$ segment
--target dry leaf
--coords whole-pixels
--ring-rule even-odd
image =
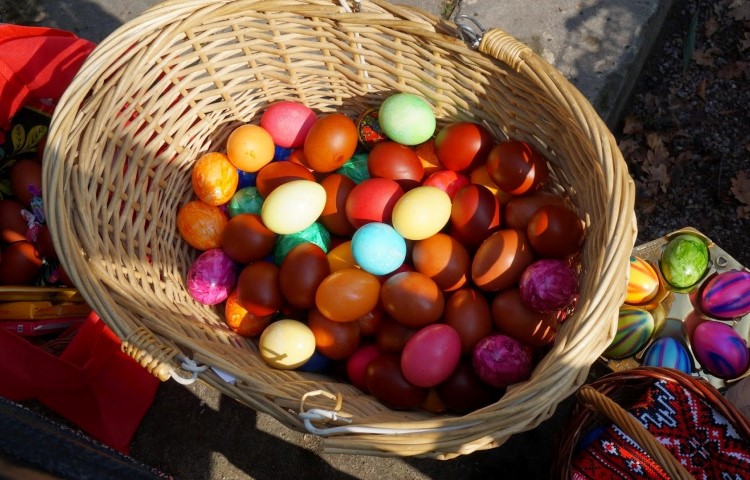
[[[744,39],[740,40],[740,42],[739,49],[741,53],[746,51],[746,50],[750,48],[750,32],[744,32]]]
[[[750,74],[750,62],[744,61],[736,61],[727,64],[722,67],[717,73],[717,77],[723,80],[727,80],[740,78],[744,75]]]
[[[650,183],[653,182],[657,183],[662,192],[666,192],[670,181],[670,177],[668,173],[666,164],[662,164],[654,166],[648,166],[643,169],[649,176]]]
[[[702,100],[705,101],[706,92],[707,80],[704,78],[696,85],[695,92],[698,97]]]
[[[750,3],[746,0],[735,0],[730,4],[729,9],[729,16],[736,20],[741,21],[746,20],[750,20]]]
[[[750,219],[750,206],[738,206],[736,210],[737,216],[738,218],[743,219]]]
[[[670,157],[670,155],[663,141],[663,136],[659,133],[655,132],[651,132],[646,136],[647,143],[653,154],[656,163],[660,163]]]
[[[712,13],[711,15],[704,25],[705,31],[705,37],[709,38],[718,30],[719,26],[718,22]]]
[[[642,122],[638,116],[634,115],[629,115],[624,119],[623,132],[624,134],[629,135],[635,134],[643,132],[643,126]]]
[[[712,47],[705,50],[696,50],[693,54],[692,59],[699,65],[704,66],[715,67],[715,63],[714,56],[722,51],[716,47]]]
[[[746,169],[738,172],[736,176],[731,179],[731,191],[735,198],[742,203],[750,207],[750,175]]]

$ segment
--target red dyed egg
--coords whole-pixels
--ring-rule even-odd
[[[347,377],[354,386],[366,393],[369,393],[366,383],[366,371],[369,364],[373,359],[380,355],[380,352],[375,345],[370,344],[359,347],[348,359],[346,365],[346,369]]]
[[[499,399],[504,390],[496,389],[481,380],[472,367],[470,359],[465,359],[460,361],[454,371],[446,380],[436,387],[436,391],[440,398],[451,412],[459,414],[465,414],[490,404]]]
[[[411,328],[419,328],[437,322],[443,314],[445,302],[442,292],[436,283],[430,277],[418,272],[403,272],[392,276],[383,283],[380,296],[382,305],[386,313],[399,323]]]
[[[236,289],[229,296],[226,301],[224,310],[225,320],[231,330],[244,337],[254,337],[260,335],[265,328],[271,321],[273,315],[260,316],[247,311],[238,301]]]
[[[372,222],[391,223],[392,213],[396,203],[403,195],[404,191],[395,180],[383,178],[371,178],[363,181],[355,186],[350,192],[346,200],[345,209],[346,216],[349,222],[354,228],[358,228],[365,224]]]
[[[434,186],[446,192],[452,200],[460,188],[471,183],[472,183],[467,175],[450,170],[440,170],[429,175],[422,183],[422,185],[429,186]]]
[[[389,178],[397,182],[404,190],[408,190],[419,185],[424,175],[424,168],[419,158],[414,150],[407,146],[391,141],[377,143],[369,154],[367,163],[369,172],[371,177]]]
[[[286,161],[280,161],[272,162],[262,167],[257,173],[255,186],[262,197],[267,198],[270,193],[277,187],[285,183],[295,180],[303,180],[316,181],[311,171],[299,164],[288,160]]]
[[[275,145],[285,148],[295,148],[302,147],[306,137],[312,125],[316,122],[317,118],[313,110],[301,103],[290,101],[279,101],[268,106],[263,113],[260,120],[260,126],[267,130],[271,136]]]
[[[468,282],[470,275],[471,258],[465,247],[455,238],[447,234],[439,233],[425,239],[415,242],[412,252],[412,259],[415,270],[428,276],[444,291],[451,291],[462,287]]]
[[[444,323],[453,327],[459,335],[461,340],[461,352],[465,355],[471,353],[478,342],[491,333],[494,327],[489,303],[482,292],[472,288],[463,288],[453,293],[447,301],[443,318]]]
[[[12,243],[4,248],[0,257],[0,285],[29,285],[33,284],[40,272],[43,264],[43,260],[39,252],[32,243],[24,240]]]
[[[332,173],[325,178],[319,183],[324,187],[326,194],[326,200],[324,208],[319,220],[333,235],[350,236],[356,231],[350,223],[346,215],[346,202],[350,192],[354,189],[357,184],[350,178],[342,174]]]
[[[480,124],[472,122],[456,122],[447,125],[440,130],[435,138],[435,151],[438,159],[444,168],[455,171],[462,171],[469,170],[485,162],[487,156],[494,144],[494,139],[489,131]]]
[[[317,289],[324,279],[331,273],[327,255],[318,245],[311,242],[303,242],[292,248],[284,258],[279,271],[279,283],[282,294],[285,300],[294,307],[302,309],[314,308]]]
[[[237,284],[237,294],[240,305],[253,314],[261,316],[271,315],[279,310],[283,303],[283,297],[279,284],[279,268],[273,263],[265,261],[258,261],[245,266],[239,276]]]
[[[485,187],[474,184],[470,184],[463,187],[457,192],[452,201],[451,217],[450,217],[453,235],[458,239],[471,251],[493,232],[501,228],[500,208],[497,198]]]
[[[403,349],[407,342],[419,329],[407,327],[389,317],[385,316],[377,331],[375,340],[378,348],[381,352],[400,353]]]
[[[26,240],[26,233],[28,225],[22,214],[24,207],[20,202],[10,199],[0,200],[0,241],[7,243]]]
[[[381,354],[369,362],[366,371],[366,382],[367,388],[372,395],[387,407],[396,410],[410,410],[420,405],[426,399],[428,392],[427,388],[415,386],[406,380],[401,371],[400,356],[395,354]]]
[[[474,255],[471,268],[472,280],[477,287],[485,291],[499,291],[516,285],[527,267],[533,262],[534,258],[533,252],[524,232],[513,229],[504,229],[494,233],[483,242]]]
[[[582,222],[576,212],[566,206],[552,205],[547,205],[538,209],[532,216],[527,226],[527,237],[533,249],[540,257],[559,258],[564,258],[578,252],[583,241],[584,233]]]
[[[383,322],[385,315],[382,308],[379,303],[373,310],[360,317],[356,320],[360,326],[360,332],[362,336],[368,336],[375,335]]]
[[[500,189],[514,195],[521,195],[539,190],[545,184],[548,178],[548,169],[546,160],[536,149],[526,142],[515,140],[511,140],[496,144],[487,156],[487,168],[491,178]]]
[[[543,206],[552,205],[564,206],[565,202],[563,198],[553,193],[545,191],[538,191],[529,194],[518,196],[513,196],[506,204],[503,211],[503,219],[505,227],[526,231],[527,226],[533,214]]]
[[[457,331],[450,325],[439,323],[426,326],[418,331],[406,344],[401,356],[401,369],[404,376],[410,383],[423,387],[434,387],[449,377],[458,363],[461,355],[461,339]]]

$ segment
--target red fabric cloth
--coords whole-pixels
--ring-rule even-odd
[[[9,24],[0,24],[0,126],[8,122],[19,108],[33,99],[50,99],[57,102],[95,45],[87,40],[81,39],[70,32],[44,27],[27,27]]]

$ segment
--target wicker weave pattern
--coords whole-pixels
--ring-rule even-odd
[[[50,229],[66,270],[93,308],[127,345],[129,353],[162,379],[165,375],[157,362],[174,363],[175,352],[238,376],[237,386],[225,383],[209,370],[200,377],[254,409],[270,414],[292,428],[305,430],[296,412],[303,394],[318,389],[343,395],[343,409],[356,424],[421,430],[412,434],[345,434],[324,439],[325,451],[382,455],[417,455],[446,458],[500,445],[512,434],[533,428],[552,414],[557,404],[583,383],[590,365],[614,336],[616,312],[624,297],[628,257],[635,238],[634,187],[612,135],[581,94],[532,51],[497,29],[486,32],[478,51],[471,50],[455,37],[455,26],[418,11],[377,0],[363,2],[362,12],[350,13],[331,0],[175,0],[158,5],[112,34],[94,51],[66,93],[53,118],[45,156],[44,185]],[[440,124],[455,120],[481,121],[499,139],[511,137],[531,142],[549,157],[555,190],[569,197],[588,226],[588,236],[582,256],[581,300],[575,315],[567,321],[552,352],[537,367],[531,380],[514,388],[496,404],[461,418],[390,410],[348,384],[321,375],[273,370],[264,365],[253,342],[235,335],[225,327],[220,310],[198,305],[187,293],[182,279],[196,253],[180,238],[175,225],[176,210],[191,197],[190,168],[201,153],[222,149],[230,130],[244,122],[257,122],[264,107],[278,100],[297,100],[320,112],[339,111],[355,116],[398,90],[422,95],[433,105]],[[330,399],[311,399],[308,405],[332,408]]]

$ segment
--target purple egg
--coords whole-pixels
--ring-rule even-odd
[[[472,360],[472,365],[479,378],[484,382],[494,387],[501,388],[529,379],[532,370],[533,360],[531,348],[522,344],[510,336],[496,334],[484,338],[478,342],[473,351]]]
[[[701,308],[707,315],[719,319],[730,319],[744,316],[750,312],[750,272],[742,270],[730,270],[711,277],[702,288],[700,300]]]
[[[221,248],[206,250],[195,259],[187,274],[187,289],[192,298],[205,305],[214,305],[226,300],[236,285],[237,279],[237,266],[234,262]]]
[[[549,312],[561,309],[570,304],[577,294],[579,285],[576,273],[565,261],[557,259],[542,259],[534,262],[525,269],[519,281],[519,289],[521,302],[529,308],[538,312]]]
[[[707,320],[697,326],[691,338],[691,346],[696,359],[707,373],[723,379],[732,379],[737,378],[744,374],[750,366],[750,353],[744,339],[729,325],[716,321]]]

